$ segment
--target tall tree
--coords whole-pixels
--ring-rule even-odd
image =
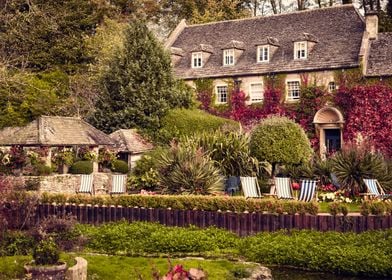
[[[102,92],[98,98],[95,108],[95,111],[90,120],[96,127],[106,132],[111,132],[117,129],[136,127],[151,130],[159,128],[161,118],[169,108],[182,105],[187,106],[190,102],[189,95],[177,89],[176,82],[173,77],[170,58],[161,45],[147,27],[144,22],[138,21],[134,21],[125,29],[124,36],[124,46],[118,50],[117,55],[113,57],[106,72],[102,74],[100,81],[100,85]]]
[[[76,66],[89,62],[89,57],[86,56],[84,42],[83,38],[87,35],[92,34],[96,26],[103,19],[104,11],[110,7],[106,5],[100,4],[96,1],[84,0],[64,0],[60,1],[54,0],[14,0],[5,2],[0,12],[0,40],[2,43],[0,46],[0,57],[12,58],[13,65],[19,68],[23,66],[36,70],[44,70],[55,67],[63,67],[70,71],[74,71]]]

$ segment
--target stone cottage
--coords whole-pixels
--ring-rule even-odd
[[[358,68],[364,77],[376,77],[381,79],[392,75],[392,33],[378,33],[378,15],[371,11],[363,17],[353,5],[341,5],[332,7],[268,16],[193,25],[187,25],[184,20],[175,28],[164,46],[170,51],[175,74],[192,86],[195,80],[204,78],[213,79],[215,104],[224,104],[228,102],[229,81],[233,82],[234,86],[248,94],[250,104],[263,102],[266,78],[275,75],[284,74],[285,94],[285,102],[298,102],[301,97],[301,77],[305,74],[332,93],[337,88],[336,73]],[[343,115],[337,108],[326,106],[314,115],[314,121],[320,140],[320,150],[321,154],[340,148],[342,141]]]

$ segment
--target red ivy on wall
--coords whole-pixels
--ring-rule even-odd
[[[345,141],[351,141],[356,139],[359,133],[377,149],[392,158],[392,88],[381,84],[375,85],[367,85],[352,87],[354,88],[341,87],[335,95],[328,93],[320,87],[310,86],[301,89],[301,98],[299,103],[289,104],[284,104],[281,90],[269,86],[264,93],[264,100],[263,104],[257,104],[247,105],[248,97],[246,93],[242,91],[237,91],[230,94],[229,106],[224,110],[217,110],[211,106],[211,98],[206,94],[199,94],[199,100],[202,104],[202,109],[214,114],[241,122],[245,126],[251,127],[260,120],[270,115],[280,115],[288,117],[294,120],[302,126],[307,133],[313,147],[318,148],[318,138],[316,135],[313,120],[315,113],[324,106],[328,100],[332,101],[344,113],[345,117],[344,137]]]
[[[335,104],[341,108],[345,115],[345,119],[344,140],[355,140],[359,134],[378,150],[390,157],[392,156],[392,89],[386,85],[378,84],[379,85],[357,86],[350,89],[346,88],[341,88],[337,93],[335,99]]]

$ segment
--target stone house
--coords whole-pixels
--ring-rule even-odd
[[[165,46],[170,52],[176,76],[194,86],[197,79],[212,79],[216,105],[228,103],[229,93],[229,81],[249,96],[248,104],[263,103],[266,78],[283,74],[285,87],[285,102],[297,102],[301,98],[300,87],[304,75],[320,86],[324,86],[328,91],[333,92],[339,86],[335,74],[356,68],[364,77],[376,77],[382,79],[392,75],[392,33],[378,33],[378,15],[372,11],[363,17],[353,5],[341,5],[320,9],[309,10],[277,15],[225,21],[204,24],[188,25],[183,20],[169,36]],[[320,152],[324,155],[327,151],[340,149],[342,141],[343,115],[337,108],[328,105],[315,114],[314,121],[320,140]]]
[[[115,148],[118,152],[118,156],[120,160],[127,162],[130,169],[134,167],[137,161],[142,157],[145,152],[152,150],[154,146],[150,142],[145,139],[138,133],[136,129],[120,129],[108,135],[116,142]]]

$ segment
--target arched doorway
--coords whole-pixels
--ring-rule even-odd
[[[339,110],[334,107],[330,106],[325,106],[316,113],[314,117],[313,123],[315,124],[316,132],[319,137],[320,149],[319,148],[321,158],[326,158],[327,155],[332,153],[341,149],[343,142],[342,131],[344,123],[343,115]]]

